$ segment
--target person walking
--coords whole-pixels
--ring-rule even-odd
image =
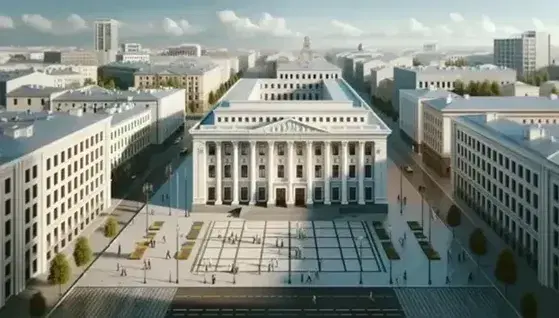
[[[315,295],[312,296],[312,301],[315,306],[317,303],[317,299]]]
[[[151,268],[151,261],[149,258],[147,261],[147,266],[148,264],[147,269],[150,270],[151,270],[152,266]]]

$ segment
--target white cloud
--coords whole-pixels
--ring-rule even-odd
[[[21,18],[22,22],[29,27],[43,33],[48,33],[58,35],[63,35],[76,33],[87,29],[88,27],[87,22],[80,16],[76,14],[70,14],[65,20],[59,21],[53,21],[46,18],[41,15],[35,14],[24,14]]]
[[[488,16],[484,15],[482,17],[482,27],[485,32],[490,33],[496,33],[497,29],[496,25]]]
[[[331,24],[340,35],[352,37],[358,37],[363,35],[364,31],[350,24],[335,19],[331,21]]]
[[[545,24],[544,24],[542,20],[536,18],[532,18],[532,22],[536,30],[536,31],[540,32],[544,32],[548,30],[548,29]]]
[[[454,31],[447,25],[439,25],[436,29],[436,30],[445,35],[450,35],[454,33]]]
[[[275,17],[268,13],[263,13],[257,24],[247,17],[240,17],[234,11],[226,10],[217,12],[218,18],[222,24],[230,28],[240,35],[245,36],[253,36],[259,34],[270,35],[280,37],[300,36],[301,34],[290,29],[287,26],[286,20],[281,17]]]
[[[199,30],[190,24],[187,20],[183,19],[176,21],[169,18],[165,17],[161,24],[163,33],[175,36],[180,36],[188,34],[196,34]],[[153,24],[147,26],[152,28],[154,28]]]
[[[429,35],[431,30],[430,29],[430,28],[426,26],[415,18],[410,18],[409,21],[409,28],[412,33],[416,33],[425,35]]]
[[[13,29],[15,28],[14,23],[12,18],[7,16],[0,16],[0,30],[3,29]]]
[[[40,15],[36,14],[24,14],[21,19],[22,19],[23,24],[24,23],[30,27],[35,29],[38,31],[46,33],[50,33],[51,32],[53,27],[53,23],[49,20]]]
[[[451,13],[450,12],[449,16],[452,21],[456,23],[459,23],[465,21],[464,17],[459,13],[455,12]]]

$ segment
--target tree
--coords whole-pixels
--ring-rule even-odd
[[[189,104],[188,102],[188,109],[190,112],[191,113],[196,113],[196,104],[194,102],[190,102]]]
[[[115,89],[116,87],[114,79],[109,79],[104,83],[104,87],[108,89]]]
[[[76,242],[74,247],[73,256],[76,266],[80,267],[89,263],[92,257],[92,252],[88,239],[85,237],[79,237]]]
[[[452,227],[453,236],[454,238],[454,229],[460,225],[461,223],[461,212],[459,208],[455,205],[452,205],[449,210],[447,214],[447,222],[450,227]]]
[[[412,61],[413,66],[421,66],[422,64],[419,60],[419,59],[414,57]]]
[[[84,86],[93,85],[95,84],[94,80],[90,78],[86,78],[84,81]]]
[[[29,313],[31,317],[41,317],[45,315],[47,308],[46,298],[44,296],[41,292],[35,292],[29,301]]]
[[[111,218],[108,218],[104,226],[104,233],[105,237],[110,238],[115,237],[118,231],[118,223],[114,217],[109,217]]]
[[[472,96],[478,96],[479,94],[480,87],[480,83],[475,81],[470,81],[467,86],[465,92],[466,90],[466,94],[468,94]]]
[[[453,92],[456,94],[460,95],[464,95],[465,91],[465,87],[464,82],[460,80],[456,80],[454,83],[454,88]]]
[[[521,301],[521,309],[522,317],[525,318],[537,318],[538,310],[538,305],[537,300],[534,294],[532,293],[525,293],[522,298]]]
[[[480,262],[480,257],[486,255],[487,253],[487,240],[483,232],[480,228],[476,228],[470,235],[469,240],[469,245],[471,252],[477,256],[478,271],[479,270]]]
[[[210,92],[208,96],[208,103],[210,104],[214,104],[216,100],[215,99],[214,92]]]
[[[479,87],[479,95],[482,96],[490,96],[492,95],[491,88],[491,83],[487,80],[486,80],[482,82]]]
[[[499,253],[495,268],[495,275],[496,279],[505,285],[505,294],[506,296],[508,286],[516,283],[517,279],[517,266],[515,261],[514,256],[512,251],[508,249],[504,249]]]
[[[490,87],[491,95],[496,96],[500,96],[501,94],[501,87],[498,82],[494,81],[493,80]]]
[[[554,94],[557,95],[558,93],[558,91],[556,87],[552,87],[551,92],[550,90],[550,94]]]
[[[65,255],[61,253],[57,253],[51,262],[49,270],[48,281],[51,285],[59,285],[59,293],[62,294],[62,285],[66,284],[69,280],[71,275],[71,270],[70,265]]]

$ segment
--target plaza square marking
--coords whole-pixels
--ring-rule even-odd
[[[196,261],[193,268],[193,272],[229,272],[233,263],[238,266],[240,272],[268,272],[268,265],[272,262],[278,262],[273,272],[301,272],[318,271],[320,261],[320,272],[382,272],[386,271],[381,259],[376,243],[366,223],[361,221],[245,221],[211,221],[208,232],[201,245],[200,257]],[[301,252],[303,258],[295,258],[295,249]],[[304,234],[304,238],[298,238],[298,233],[301,229]],[[283,248],[276,245],[283,242]]]

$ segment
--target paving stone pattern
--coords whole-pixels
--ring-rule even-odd
[[[151,318],[164,317],[166,312],[176,293],[177,288],[108,288],[86,287],[76,287],[57,309],[50,316],[50,318],[91,317],[118,317]]]
[[[510,307],[494,288],[488,287],[459,287],[437,288],[420,287],[416,288],[396,288],[396,293],[407,317],[410,318],[428,318],[435,317],[458,318],[469,318],[473,317],[486,318],[512,318],[517,316]]]

